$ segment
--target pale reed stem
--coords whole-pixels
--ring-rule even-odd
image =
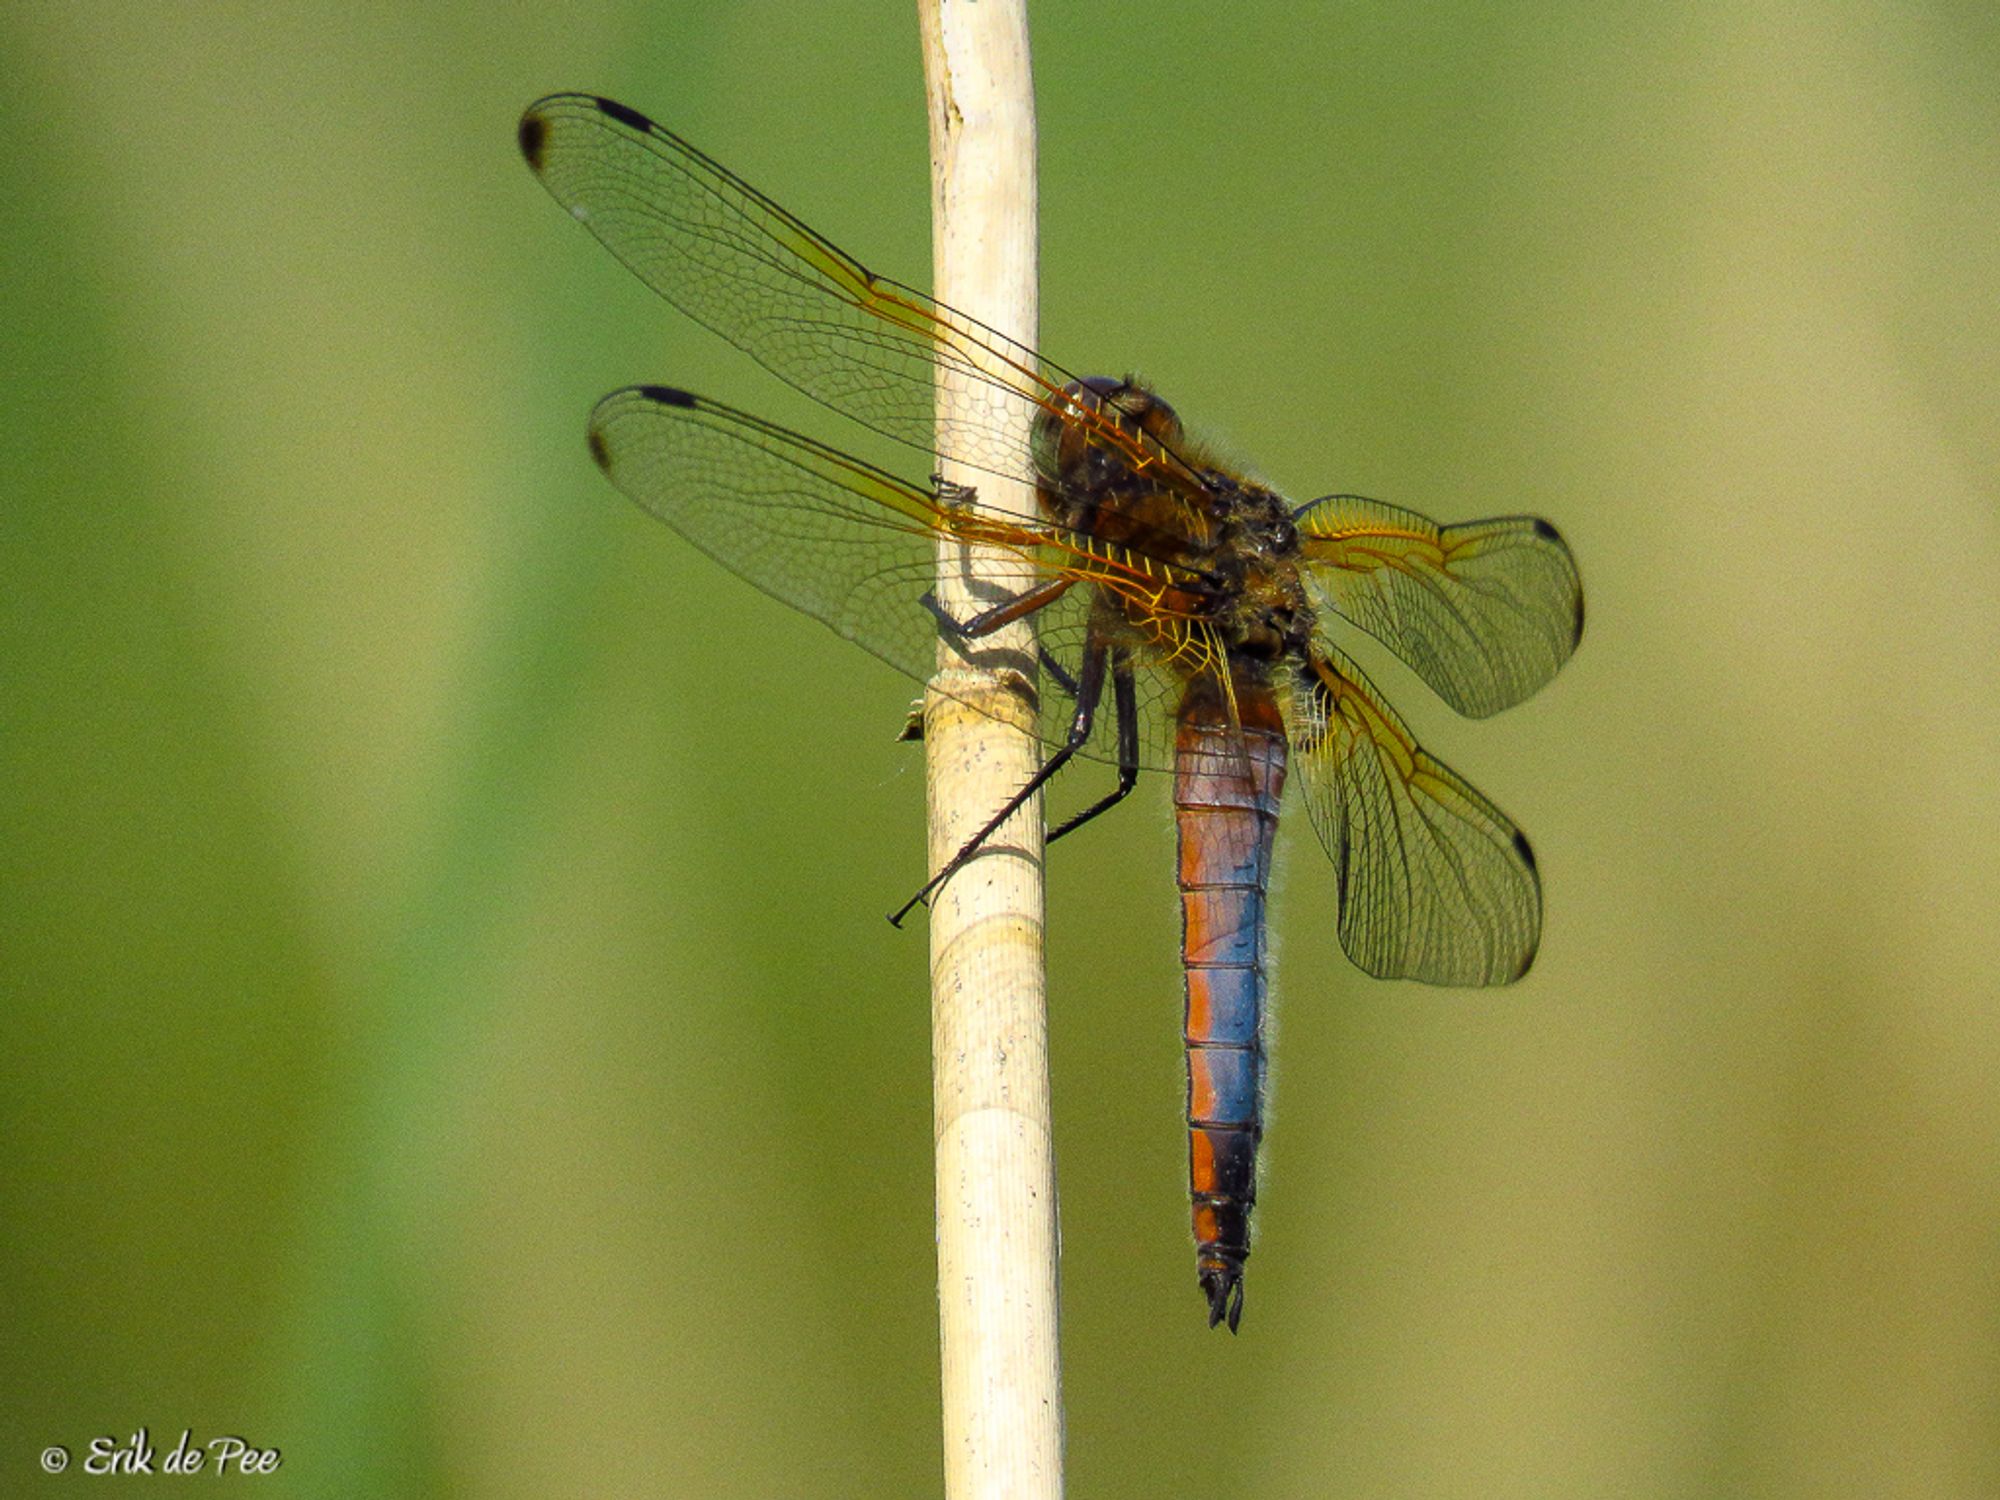
[[[935,896],[931,916],[937,1224],[947,1500],[1047,1500],[1062,1493],[1062,1420],[1058,1331],[1057,1232],[1043,969],[1041,799],[1033,799]],[[918,0],[932,130],[935,296],[1028,345],[1036,340],[1035,131],[1024,0]],[[1027,732],[1035,717],[1018,676],[967,668],[954,653],[940,651],[940,673],[952,673],[949,697],[932,686],[925,710],[931,868],[936,871],[1034,774],[1040,753]],[[1033,514],[1033,494],[986,473],[946,467],[946,477],[977,487],[981,505]],[[942,556],[939,598],[957,619],[972,614],[960,548],[950,544]],[[1023,623],[980,642],[978,654],[1033,664],[1032,631]],[[940,375],[940,403],[977,400],[977,388]],[[1018,421],[1021,452],[1030,442],[1026,413],[994,413]]]

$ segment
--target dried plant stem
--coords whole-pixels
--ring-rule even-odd
[[[937,894],[931,913],[937,1214],[946,1494],[950,1500],[1042,1500],[1062,1493],[1062,1429],[1056,1264],[1057,1232],[1045,1017],[1040,798],[1035,798]],[[1035,132],[1024,0],[919,0],[932,139],[935,291],[939,299],[1028,344],[1036,338]],[[932,687],[925,710],[932,870],[940,869],[1037,768],[1033,710],[1018,673],[971,669],[953,653],[941,651],[940,670],[952,674],[949,696]],[[951,547],[941,569],[939,600],[959,619],[973,613],[967,582],[980,576],[983,561]],[[945,477],[978,488],[978,503],[1032,515],[1034,496],[985,474],[946,467]],[[980,642],[979,659],[1033,664],[1032,635],[1024,623]],[[976,388],[952,388],[940,377],[940,403],[977,400]]]

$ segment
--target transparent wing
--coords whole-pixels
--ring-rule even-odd
[[[1387,645],[1457,712],[1482,718],[1524,700],[1547,682],[1572,655],[1583,628],[1581,580],[1568,548],[1554,527],[1535,517],[1507,517],[1441,526],[1418,513],[1362,497],[1338,495],[1312,501],[1296,513],[1308,582],[1334,611]]]
[[[1093,631],[1105,637],[1114,649],[1114,657],[1132,677],[1139,767],[1168,771],[1174,768],[1175,719],[1192,677],[1212,669],[1219,657],[1199,639],[1175,643],[1164,639],[1159,626],[1145,631],[1132,624],[1117,603],[1119,585],[1102,581],[1093,587],[1075,589],[1033,616],[1043,669],[1040,737],[1051,746],[1063,744],[1071,726],[1076,674],[1087,638]],[[1079,752],[1094,760],[1117,763],[1115,694],[1107,686],[1088,741]]]
[[[1534,856],[1525,836],[1499,809],[1419,746],[1400,717],[1384,702],[1352,661],[1329,646],[1298,667],[1283,697],[1287,731],[1312,821],[1337,870],[1339,937],[1354,964],[1376,977],[1416,979],[1440,985],[1481,986],[1508,983],[1525,973],[1537,950],[1541,921],[1540,887]]]
[[[1095,624],[1132,664],[1140,711],[1142,765],[1165,765],[1166,720],[1177,700],[1174,680],[1148,657],[1146,642],[1097,596],[1125,585],[1104,547],[1055,525],[1028,525],[943,503],[936,494],[866,462],[735,409],[671,387],[641,386],[613,392],[592,411],[589,438],[593,456],[614,485],[713,559],[768,594],[809,615],[919,682],[929,682],[937,668],[938,618],[923,601],[936,583],[940,537],[996,550],[1008,566],[1005,587],[988,588],[982,602],[995,604],[1040,583],[1063,578],[1076,586],[1034,614],[1041,660],[1017,664],[1023,672],[1040,666],[1042,737],[1059,744],[1067,733],[1086,632]],[[1084,753],[1103,760],[1116,759],[1109,693]]]
[[[1048,469],[1048,454],[1018,436],[1037,418],[1055,418],[1135,471],[1193,490],[1201,486],[1190,468],[1157,439],[1063,393],[1071,375],[1027,346],[906,286],[880,277],[671,131],[626,106],[594,96],[564,93],[540,100],[523,113],[518,138],[525,158],[552,195],[650,287],[807,395],[893,439],[1003,477],[1032,481]],[[941,368],[969,377],[940,411],[934,373]]]

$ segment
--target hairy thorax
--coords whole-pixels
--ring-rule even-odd
[[[1064,393],[1079,407],[1148,446],[1143,458],[1111,441],[1092,441],[1079,423],[1045,426],[1039,458],[1044,473],[1057,482],[1042,487],[1042,503],[1050,519],[1164,568],[1157,597],[1142,598],[1136,590],[1123,601],[1129,623],[1152,633],[1167,619],[1212,639],[1229,661],[1230,675],[1251,674],[1305,643],[1312,627],[1311,605],[1298,569],[1299,536],[1291,508],[1276,491],[1229,471],[1190,443],[1172,406],[1135,378],[1094,377],[1070,383]]]

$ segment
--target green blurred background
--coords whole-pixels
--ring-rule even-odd
[[[935,1493],[939,1477],[925,939],[881,922],[922,871],[921,758],[893,742],[911,686],[713,567],[609,491],[584,455],[583,414],[615,384],[668,379],[868,447],[651,296],[558,211],[515,157],[519,108],[553,88],[595,89],[658,114],[884,271],[923,281],[928,260],[926,139],[914,13],[906,4],[14,4],[0,12],[0,392],[0,1042],[0,1492],[54,1492],[35,1455],[100,1434],[240,1433],[285,1455],[259,1494],[845,1496]],[[1592,624],[1571,668],[1527,707],[1462,724],[1389,665],[1377,677],[1436,748],[1533,833],[1544,870],[1548,928],[1534,975],[1499,995],[1368,982],[1338,955],[1328,866],[1298,817],[1281,842],[1279,1032],[1270,1167],[1242,1337],[1205,1329],[1186,1229],[1171,829],[1162,786],[1056,853],[1049,934],[1071,1483],[1077,1495],[1494,1496],[1976,1496],[2000,1484],[2000,24],[1989,4],[1677,4],[1041,8],[1034,17],[1043,164],[1044,344],[1073,367],[1151,375],[1191,419],[1294,496],[1355,489],[1450,518],[1525,508],[1558,521],[1583,565]]]

